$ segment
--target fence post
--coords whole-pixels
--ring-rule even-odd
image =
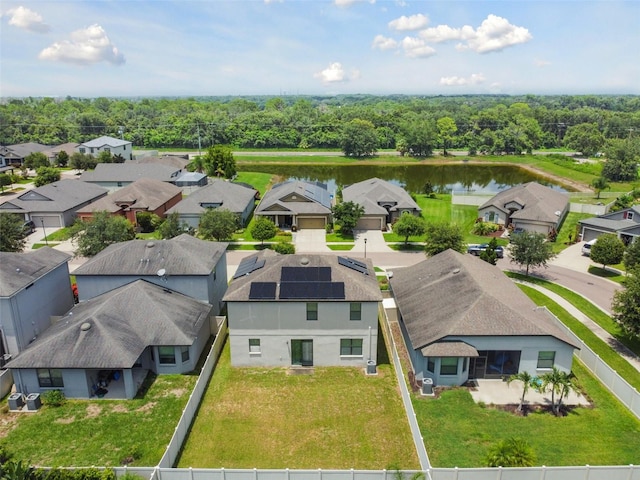
[[[190,480],[193,480],[194,478],[193,474],[193,470],[192,467],[189,467]]]
[[[254,470],[254,480],[258,480],[258,475],[257,468],[254,467],[253,472]]]
[[[454,466],[455,474],[454,480],[458,480],[459,476],[459,469],[457,466],[455,468]]]
[[[354,480],[355,479],[354,470],[355,469],[351,468],[351,480]]]
[[[586,473],[585,480],[588,480],[590,475],[590,467],[587,463],[586,468]]]
[[[225,470],[223,466],[221,469],[221,480],[225,480]]]
[[[286,475],[286,480],[290,480],[290,473],[289,468],[287,468],[285,469]]]
[[[545,480],[546,474],[546,466],[544,465],[542,465],[541,470],[541,475],[540,480]]]
[[[498,466],[498,471],[497,480],[501,480],[502,478],[502,467],[500,466]]]
[[[633,475],[634,470],[634,466],[635,465],[631,464],[629,466],[629,471],[628,480],[631,480]]]

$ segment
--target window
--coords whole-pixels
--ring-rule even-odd
[[[540,351],[538,355],[538,359],[537,366],[538,369],[549,369],[553,368],[554,364],[555,356],[555,351]]]
[[[106,147],[104,149],[105,152],[109,152],[109,154],[111,150],[109,149],[111,148]]]
[[[468,363],[468,358],[465,357],[463,360],[463,367],[462,371],[465,372],[467,371]]]
[[[313,321],[318,320],[318,305],[316,302],[306,303],[306,319],[310,321]]]
[[[427,370],[432,373],[436,372],[435,371],[435,363],[434,358],[430,357],[427,360]]]
[[[440,375],[457,375],[458,371],[458,358],[454,357],[444,357],[440,359]]]
[[[350,320],[361,320],[361,303],[350,303]]]
[[[190,358],[190,356],[189,347],[183,346],[181,348],[180,346],[181,353],[181,357],[182,363],[188,362]]]
[[[249,353],[252,354],[257,354],[261,353],[261,346],[260,339],[249,339]]]
[[[362,356],[363,339],[340,339],[340,356]]]
[[[37,369],[37,373],[38,381],[40,387],[64,387],[62,375],[62,371],[59,369]]]
[[[159,363],[162,364],[175,364],[176,362],[175,351],[174,347],[158,347]]]
[[[86,151],[86,149],[82,147],[80,148],[79,149],[80,153],[84,154]]]

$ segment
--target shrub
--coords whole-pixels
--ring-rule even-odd
[[[499,230],[500,226],[494,223],[481,221],[474,224],[473,231],[472,229],[473,234],[478,235],[485,236],[490,234]]]
[[[280,254],[294,254],[295,252],[295,247],[292,243],[288,242],[279,242],[276,244],[271,245],[271,249],[275,251]]]
[[[61,390],[51,390],[42,394],[42,397],[45,404],[53,407],[57,407],[62,406],[66,402],[66,398],[64,394]]]

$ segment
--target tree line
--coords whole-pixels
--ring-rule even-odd
[[[489,95],[444,97],[351,95],[330,97],[298,96],[272,97],[108,98],[40,98],[4,99],[0,105],[0,144],[5,145],[32,142],[54,145],[71,142],[82,142],[104,135],[122,138],[132,142],[136,148],[173,148],[204,149],[214,145],[228,145],[239,148],[342,149],[347,155],[360,156],[373,154],[379,149],[394,149],[412,156],[429,156],[436,150],[465,149],[473,153],[520,153],[542,148],[570,148],[588,155],[598,153],[608,140],[628,138],[640,132],[640,96],[583,95],[579,96],[511,96]]]

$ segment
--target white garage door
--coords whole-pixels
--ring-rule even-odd
[[[355,228],[355,229],[360,230],[382,230],[382,225],[380,218],[360,218]]]
[[[325,219],[321,217],[317,218],[298,218],[298,226],[297,224],[298,229],[320,229],[325,228]]]
[[[31,219],[35,224],[36,228],[41,228],[44,222],[44,227],[57,228],[61,228],[62,226],[61,220],[61,216],[57,215],[32,215]]]

